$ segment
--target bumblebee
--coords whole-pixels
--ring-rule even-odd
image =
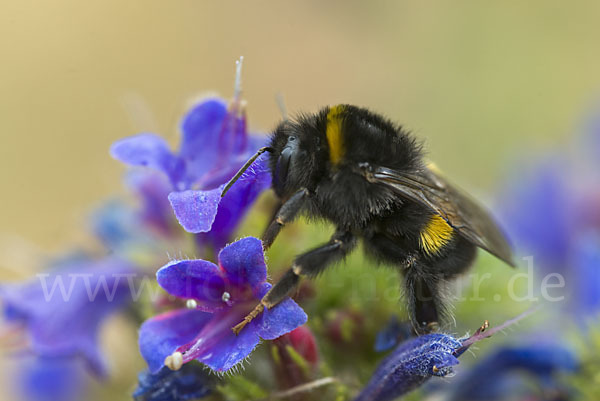
[[[287,296],[297,285],[301,277],[315,277],[350,253],[361,239],[367,253],[377,261],[395,266],[402,273],[409,318],[416,333],[421,334],[436,330],[448,315],[448,305],[443,295],[445,283],[463,273],[474,261],[478,246],[514,267],[511,248],[501,230],[486,209],[449,182],[432,166],[425,163],[421,144],[400,126],[366,109],[350,105],[337,105],[324,108],[316,114],[302,115],[295,120],[285,120],[278,125],[271,137],[270,146],[260,149],[231,180],[222,195],[263,152],[270,152],[269,165],[272,175],[272,188],[282,203],[262,237],[264,249],[269,248],[283,227],[303,212],[311,218],[327,220],[335,225],[336,230],[328,242],[295,257],[292,265],[249,315],[232,330],[236,333],[266,308],[272,308]]]

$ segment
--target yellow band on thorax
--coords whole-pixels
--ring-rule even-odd
[[[452,239],[453,229],[440,215],[434,214],[430,219],[420,234],[420,244],[422,249],[428,254],[432,254],[436,253]]]
[[[331,164],[335,164],[339,163],[343,156],[344,152],[344,147],[342,135],[342,124],[344,107],[343,105],[331,106],[327,115],[326,134],[329,147],[330,157]]]

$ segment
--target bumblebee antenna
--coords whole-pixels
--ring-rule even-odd
[[[223,198],[228,191],[233,185],[242,175],[254,162],[259,156],[265,152],[273,152],[274,150],[273,148],[266,146],[268,147],[263,147],[258,150],[240,169],[230,180],[226,185],[221,194]]]

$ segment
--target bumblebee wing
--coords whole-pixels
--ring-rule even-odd
[[[403,197],[426,206],[439,215],[452,227],[473,244],[487,251],[510,265],[515,266],[511,248],[505,236],[487,210],[463,191],[452,185],[447,180],[430,168],[425,168],[417,174],[410,174],[383,167],[372,167],[366,174],[369,181],[386,185]]]

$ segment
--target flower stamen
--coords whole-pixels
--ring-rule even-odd
[[[489,328],[489,321],[487,320],[485,320],[483,324],[480,327],[478,331],[478,333],[482,333]]]
[[[170,355],[165,358],[164,364],[170,369],[174,371],[180,370],[183,364],[183,357],[182,353],[177,351]]]
[[[242,80],[241,76],[243,63],[244,56],[240,56],[240,57],[236,62],[236,71],[234,89],[234,102],[239,102],[240,98],[241,98],[242,88]]]

